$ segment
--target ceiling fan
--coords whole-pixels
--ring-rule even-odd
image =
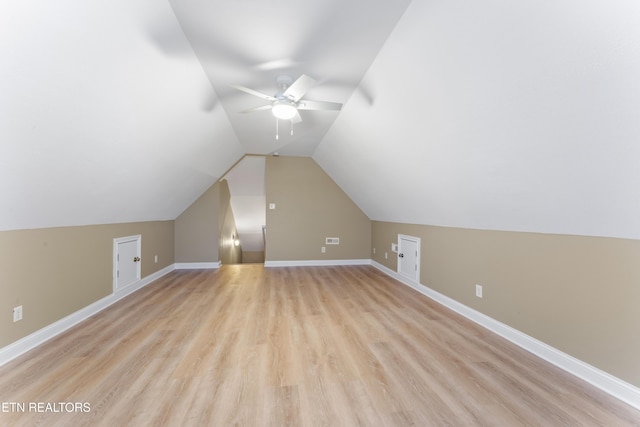
[[[304,74],[294,81],[288,76],[279,76],[276,80],[277,85],[280,90],[274,95],[268,95],[243,86],[232,85],[233,88],[258,97],[271,102],[270,104],[242,111],[242,113],[246,113],[271,109],[273,115],[278,119],[289,120],[293,123],[297,123],[303,121],[298,110],[312,110],[339,111],[343,104],[330,102],[308,100],[302,99],[306,92],[314,86],[316,81],[312,78]]]

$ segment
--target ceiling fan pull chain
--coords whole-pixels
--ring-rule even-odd
[[[292,137],[293,135],[293,120],[290,121],[291,125],[291,129],[290,133]]]
[[[279,122],[277,118],[276,119],[276,140],[280,139],[279,138],[278,126],[278,122]]]

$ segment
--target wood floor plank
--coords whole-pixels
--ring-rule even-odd
[[[25,411],[0,411],[0,425],[23,426],[227,426],[400,426],[404,425],[437,426],[640,426],[639,412],[469,321],[369,266],[265,268],[260,265],[233,265],[214,270],[174,271],[10,363],[0,368],[0,402],[28,405]],[[29,411],[29,404],[87,402],[91,411]]]

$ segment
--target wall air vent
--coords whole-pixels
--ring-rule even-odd
[[[339,245],[339,237],[327,237],[326,240],[326,245]]]

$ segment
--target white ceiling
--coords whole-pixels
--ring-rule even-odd
[[[247,114],[242,111],[269,103],[229,86],[241,85],[272,96],[279,91],[276,81],[278,76],[285,75],[295,80],[302,74],[307,74],[319,82],[302,99],[346,103],[355,91],[361,79],[409,3],[409,0],[271,0],[208,1],[196,0],[170,0],[174,12],[212,84],[240,142],[247,153],[262,154],[277,152],[283,155],[311,155],[337,116],[338,112],[316,111],[301,111],[302,123],[296,124],[291,137],[288,123],[283,123],[276,141],[275,119],[269,110]],[[152,33],[161,48],[166,46],[166,36],[159,30]],[[165,48],[168,55],[177,53]]]
[[[636,0],[527,2],[490,1],[430,1],[214,0],[154,1],[96,0],[91,2],[28,0],[5,5],[0,20],[0,230],[174,218],[246,153],[313,156],[371,219],[476,228],[640,238],[640,78],[640,4]],[[320,81],[307,98],[345,103],[342,112],[302,112],[304,122],[276,142],[274,120],[267,111],[242,115],[238,111],[261,105],[261,100],[228,87],[235,83],[274,94],[276,76],[286,73],[295,78],[304,72]]]
[[[282,154],[311,155],[338,112],[302,112],[303,123],[296,125],[293,138],[286,131],[275,141],[275,121],[267,111],[248,115],[237,112],[261,104],[261,100],[228,87],[237,83],[268,93],[276,93],[275,76],[288,74],[295,79],[304,72],[320,81],[305,98],[346,103],[408,3],[360,0],[347,2],[320,0],[157,1],[97,0],[80,4],[75,1],[26,0],[5,5],[0,16],[0,185],[3,207],[0,219],[0,230],[175,218],[246,153],[269,153],[278,149]]]
[[[609,2],[564,0],[544,3],[493,0],[480,2],[413,1],[362,81],[376,94],[373,106],[352,97],[314,154],[314,158],[372,219],[460,227],[569,234],[640,238],[640,24],[640,2],[630,0]]]
[[[215,95],[193,52],[191,62],[168,57],[149,41],[147,28],[160,19],[174,31],[176,44],[188,51],[189,43],[181,32],[168,3],[154,1],[102,0],[88,2],[28,0],[4,5],[0,18],[0,189],[0,230],[165,219],[173,219],[220,177],[244,152],[222,108],[204,111],[203,102]]]

